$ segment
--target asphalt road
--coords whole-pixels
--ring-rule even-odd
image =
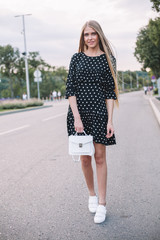
[[[114,111],[114,125],[117,145],[107,147],[108,178],[107,201],[107,207],[108,211],[105,223],[98,225],[94,224],[93,219],[94,215],[89,212],[87,206],[88,198],[88,194],[81,168],[80,163],[74,163],[68,153],[68,147],[66,127],[66,115],[68,104],[67,100],[54,104],[53,107],[33,111],[17,113],[10,115],[0,116],[0,240],[119,240],[160,240],[160,129],[148,100],[143,97],[143,92],[133,92],[124,94],[120,96],[120,107]],[[94,158],[93,163],[95,169]]]

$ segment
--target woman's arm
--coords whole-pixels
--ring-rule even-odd
[[[108,138],[112,137],[112,136],[114,132],[113,124],[112,120],[113,116],[114,99],[106,99],[106,102],[108,114],[108,118],[107,129],[107,133],[106,137]]]
[[[81,120],[81,118],[78,110],[76,96],[71,96],[68,98],[70,106],[71,107],[74,118],[74,123],[75,131],[79,132],[83,132],[84,129],[83,124]]]
[[[107,129],[107,133],[106,137],[108,138],[112,137],[114,132],[113,123],[113,116],[114,102],[117,98],[115,91],[115,84],[114,79],[111,73],[111,71],[109,71],[108,74],[106,84],[106,105],[108,113],[108,118]],[[112,55],[111,60],[114,70],[115,74],[116,74],[116,60]]]

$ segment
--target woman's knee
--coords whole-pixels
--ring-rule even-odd
[[[96,165],[103,165],[106,161],[106,150],[105,146],[101,144],[96,143],[94,144],[95,146],[95,154],[94,154]]]
[[[105,162],[106,161],[105,156],[103,152],[98,152],[100,153],[95,153],[95,159],[96,165],[103,165]]]
[[[87,167],[91,165],[91,157],[89,156],[81,156],[81,160],[82,164],[83,167]]]

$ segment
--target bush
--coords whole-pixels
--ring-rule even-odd
[[[122,89],[118,91],[120,92],[118,93],[126,93],[135,91],[139,91],[143,89],[137,88],[131,88],[133,89],[129,88],[131,89],[124,89],[124,92]]]
[[[21,109],[25,108],[30,107],[42,106],[44,104],[43,101],[36,99],[32,99],[28,100],[6,100],[0,101],[0,110],[15,109]]]
[[[154,94],[158,94],[158,88],[156,88],[153,90]]]

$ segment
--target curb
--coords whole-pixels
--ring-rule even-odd
[[[160,112],[153,102],[151,98],[150,97],[149,101],[154,113],[159,124],[160,126]]]
[[[45,106],[37,107],[30,108],[26,109],[28,108],[24,109],[16,110],[8,111],[0,113],[0,116],[11,114],[22,112],[36,110],[50,107],[53,107],[53,105],[49,105]]]

